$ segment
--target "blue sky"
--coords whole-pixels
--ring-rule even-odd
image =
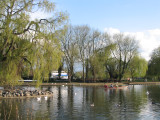
[[[53,0],[56,4],[58,10],[65,11],[67,11],[69,15],[70,21],[71,24],[76,25],[82,25],[86,24],[93,28],[101,30],[104,30],[104,28],[110,28],[108,27],[116,28],[123,32],[127,31],[129,32],[133,32],[145,30],[150,29],[160,28],[160,0]]]
[[[122,33],[133,36],[139,43],[141,54],[141,56],[145,58],[147,60],[149,60],[151,54],[154,49],[160,46],[160,0],[55,0],[52,2],[55,2],[58,10],[61,11],[66,11],[69,15],[70,23],[73,25],[88,25],[92,28],[97,29],[103,32],[104,31],[112,34],[117,33]]]
[[[135,37],[135,38],[139,43],[141,54],[141,56],[145,58],[147,60],[149,60],[151,54],[154,49],[160,46],[160,0],[50,0],[50,1],[55,3],[56,5],[56,10],[60,12],[63,11],[63,12],[67,12],[69,16],[69,20],[70,24],[75,25],[87,25],[94,29],[97,29],[103,32],[107,32],[111,34],[118,33],[122,33]],[[36,13],[31,14],[31,19],[46,17],[50,16],[49,15],[41,11],[37,11]]]

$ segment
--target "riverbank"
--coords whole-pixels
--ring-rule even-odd
[[[121,85],[153,85],[160,84],[160,82],[124,82],[110,83],[79,83],[75,82],[69,83],[65,82],[63,83],[41,83],[40,86],[59,86],[63,85],[68,86],[101,86],[113,84],[114,86],[114,84]],[[22,85],[23,86],[34,86],[37,84],[33,83],[24,82]]]
[[[124,83],[79,83],[75,82],[69,83],[65,82],[63,83],[41,83],[40,86],[103,86],[107,84],[107,85],[114,84],[112,85],[116,84],[120,85],[124,85]],[[34,86],[37,84],[33,83],[23,83],[22,86]]]
[[[160,82],[128,82],[130,83],[126,83],[129,85],[160,85]]]

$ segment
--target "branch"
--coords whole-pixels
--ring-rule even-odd
[[[28,7],[29,4],[33,2],[33,0],[29,1],[28,0],[28,4],[27,2],[26,4],[24,0],[24,7],[23,7],[18,6],[21,8],[19,9],[15,12],[11,15],[13,15],[17,14],[22,11],[27,7]],[[34,5],[33,3],[32,5]]]
[[[1,13],[0,12],[0,16],[2,16],[6,17],[6,15]]]
[[[33,69],[32,64],[26,57],[22,57],[22,59],[26,62],[30,64],[32,71],[33,74]]]
[[[34,30],[30,28],[34,23],[36,26],[36,30],[37,28],[36,22],[32,21],[31,21],[27,28],[25,29],[21,32],[15,33],[14,31],[16,30],[13,30],[13,34],[18,35],[20,35],[30,30]]]
[[[18,35],[24,34],[26,32],[30,30],[37,31],[39,26],[38,23],[41,24],[42,24],[42,21],[46,21],[48,23],[53,23],[59,19],[57,18],[52,21],[50,21],[46,19],[40,19],[39,22],[31,21],[27,28],[25,29],[21,32],[15,33],[15,30],[12,31],[14,31],[13,34]],[[36,30],[32,29],[31,28],[32,25],[36,25]]]
[[[54,23],[59,20],[60,17],[61,19],[61,16],[59,16],[55,19],[50,21],[47,19],[40,19],[38,23],[43,24],[45,24],[41,22],[44,21],[51,24],[52,23]]]

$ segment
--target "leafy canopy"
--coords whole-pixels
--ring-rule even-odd
[[[160,66],[160,47],[159,47],[155,49],[154,49],[151,55],[151,59],[149,60],[148,67],[148,75],[150,76],[159,77],[160,75],[160,68],[159,70]]]
[[[42,79],[48,75],[51,70],[58,68],[61,58],[60,43],[58,39],[58,31],[63,31],[63,27],[66,23],[67,17],[64,13],[60,12],[55,13],[55,4],[50,2],[47,0],[1,0],[0,3],[0,78],[1,84],[13,85],[16,84],[19,79],[21,79],[21,75],[24,71],[31,75],[33,75],[36,80],[40,83]],[[48,14],[49,12],[50,18],[30,20],[30,14],[38,10]]]

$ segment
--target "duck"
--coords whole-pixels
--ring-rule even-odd
[[[46,101],[48,98],[47,96],[44,97]]]
[[[37,101],[40,101],[41,99],[41,97],[37,97]]]
[[[90,106],[94,107],[94,103],[93,102]]]

